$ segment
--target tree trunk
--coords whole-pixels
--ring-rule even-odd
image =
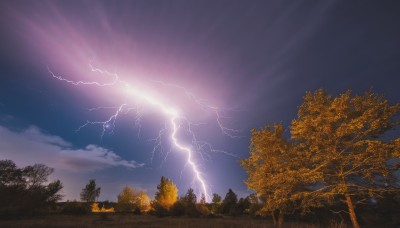
[[[271,214],[272,216],[274,227],[282,227],[283,222],[284,218],[284,215],[281,210],[274,210]]]
[[[358,228],[360,227],[358,222],[357,219],[354,209],[354,208],[351,198],[349,194],[345,194],[345,197],[348,208],[349,213],[350,217],[352,223],[354,228]]]
[[[274,227],[278,226],[277,225],[277,223],[275,215],[275,211],[276,210],[272,211],[272,214],[271,212]]]
[[[278,219],[277,226],[278,227],[282,227],[283,222],[284,218],[284,213],[283,215],[282,211],[279,211]]]

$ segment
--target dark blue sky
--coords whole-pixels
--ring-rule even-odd
[[[105,121],[116,109],[86,110],[100,106],[114,107],[130,101],[126,96],[120,96],[120,89],[115,87],[77,86],[53,78],[47,68],[69,80],[108,81],[104,75],[92,73],[87,64],[115,73],[134,88],[139,85],[146,91],[150,91],[181,110],[189,120],[205,124],[193,126],[198,140],[210,142],[214,148],[225,152],[207,150],[195,154],[195,160],[210,190],[224,196],[230,187],[242,197],[250,192],[243,183],[246,175],[237,160],[248,156],[249,132],[250,128],[261,128],[267,122],[282,121],[286,127],[295,116],[298,108],[306,91],[322,88],[335,95],[349,89],[360,94],[370,89],[385,96],[392,103],[399,102],[400,41],[400,3],[392,1],[212,1],[66,1],[0,1],[0,159],[13,159],[19,166],[41,162],[57,170],[51,178],[60,178],[64,184],[65,199],[79,198],[79,192],[90,178],[95,178],[102,189],[101,199],[114,200],[125,184],[144,189],[152,198],[161,175],[169,177],[176,183],[182,195],[190,185],[200,191],[191,169],[186,163],[186,155],[170,145],[168,135],[163,138],[164,150],[158,150],[152,155],[154,144],[150,139],[156,138],[165,121],[164,117],[153,110],[143,110],[139,137],[134,112],[122,115],[116,121],[114,134],[106,134],[101,141],[102,126],[92,125],[75,132],[77,128],[87,121]],[[231,138],[221,133],[213,111],[199,109],[185,94],[183,90],[153,82],[156,81],[182,86],[214,107],[230,107],[218,114],[226,116],[220,120],[225,127],[242,130],[239,138]]]

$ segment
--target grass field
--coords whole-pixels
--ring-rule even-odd
[[[243,227],[273,227],[271,220],[259,219],[254,219],[246,217],[230,218],[232,217],[218,218],[193,218],[171,217],[158,218],[158,217],[147,215],[115,214],[109,215],[105,221],[99,214],[92,214],[88,215],[53,215],[11,220],[0,220],[0,227],[174,227],[178,228],[182,227],[197,228],[207,228],[220,227],[224,228]],[[302,224],[288,222],[284,224],[284,227],[319,227],[311,224],[301,223]],[[334,227],[338,227],[335,224]]]

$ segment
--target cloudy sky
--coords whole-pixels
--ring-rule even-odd
[[[146,191],[152,198],[162,175],[172,179],[182,194],[190,187],[202,192],[201,183],[194,173],[186,152],[174,146],[172,138],[173,128],[168,110],[178,113],[176,137],[181,144],[192,150],[192,160],[206,185],[208,193],[215,192],[224,196],[230,187],[242,197],[250,193],[243,182],[247,176],[237,161],[248,156],[250,129],[263,127],[265,123],[282,121],[286,127],[294,117],[305,92],[323,88],[335,95],[351,88],[354,93],[362,93],[370,89],[385,96],[392,103],[399,102],[400,63],[400,4],[393,1],[177,1],[150,0],[140,1],[0,1],[0,159],[11,159],[20,167],[40,162],[56,169],[51,179],[60,179],[64,185],[64,199],[79,199],[79,193],[89,179],[94,179],[102,187],[101,200],[116,200],[116,196],[126,184]]]

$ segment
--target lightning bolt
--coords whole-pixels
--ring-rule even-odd
[[[180,112],[176,109],[167,105],[160,100],[150,95],[131,86],[120,78],[117,74],[94,67],[90,61],[89,66],[91,71],[109,77],[111,82],[102,83],[97,81],[76,81],[70,80],[59,75],[54,74],[48,66],[48,71],[52,77],[58,80],[63,81],[76,86],[84,85],[101,87],[121,85],[125,90],[127,94],[132,96],[153,107],[165,116],[167,120],[164,128],[160,130],[157,138],[150,140],[155,142],[152,153],[151,160],[153,160],[154,154],[157,150],[162,150],[162,137],[167,130],[169,124],[172,130],[169,137],[174,147],[187,154],[186,164],[190,167],[194,174],[194,178],[200,185],[201,191],[209,202],[210,196],[208,193],[209,188],[202,174],[199,169],[199,165],[195,163],[194,156],[195,150],[200,153],[201,157],[205,160],[202,151],[207,150],[214,152],[221,153],[236,157],[234,154],[221,150],[215,150],[210,143],[197,140],[196,136],[191,126],[199,125],[191,122]],[[83,128],[89,125],[102,125],[101,140],[107,132],[113,134],[115,127],[115,122],[120,114],[126,114],[134,110],[136,111],[135,126],[139,126],[139,133],[141,127],[140,122],[142,116],[137,104],[132,108],[126,103],[113,107],[100,107],[88,109],[88,111],[95,111],[103,109],[112,109],[117,110],[106,121],[87,121],[75,131],[79,131]],[[185,88],[174,84],[165,83],[160,81],[150,81],[164,86],[173,87],[180,90],[191,100],[205,111],[211,112],[215,115],[217,123],[223,134],[235,139],[239,130],[225,127],[222,123],[222,119],[227,117],[221,115],[221,109],[214,106],[208,105],[207,101],[197,98]],[[176,135],[181,128],[192,137],[191,147],[183,145]],[[165,161],[168,155],[168,153],[163,160]]]

